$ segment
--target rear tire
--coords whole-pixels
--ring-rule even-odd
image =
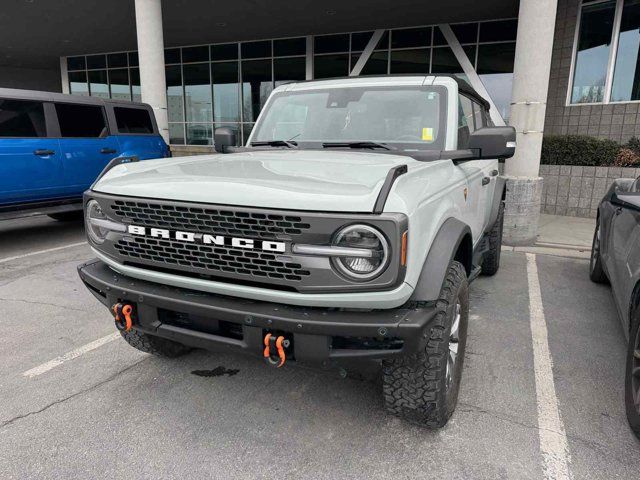
[[[640,312],[635,314],[635,320],[630,332],[629,345],[627,353],[627,360],[625,376],[625,404],[627,417],[631,428],[640,440],[640,316]]]
[[[460,263],[454,261],[450,266],[439,297],[436,303],[437,312],[430,326],[425,330],[426,346],[415,354],[383,361],[383,391],[385,407],[387,411],[412,423],[434,429],[443,427],[456,409],[466,345],[469,305],[469,292],[466,271]]]
[[[602,263],[600,245],[601,245],[600,232],[600,221],[598,217],[596,224],[592,245],[592,251],[591,251],[589,275],[591,280],[596,283],[607,283],[608,280],[603,268]]]
[[[133,347],[143,352],[152,354],[159,357],[174,358],[185,354],[189,352],[191,348],[179,343],[166,339],[144,333],[134,329],[127,331],[119,331],[126,342]]]
[[[81,209],[77,211],[65,212],[49,214],[48,216],[53,219],[59,221],[63,222],[78,221],[83,218],[83,213]]]
[[[500,263],[501,252],[503,232],[504,214],[504,202],[501,201],[496,221],[488,235],[489,249],[485,254],[482,261],[481,270],[481,274],[487,276],[492,276],[496,274],[499,269]]]

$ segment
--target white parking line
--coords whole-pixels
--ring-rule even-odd
[[[68,361],[76,358],[84,354],[100,347],[110,342],[120,338],[120,334],[117,332],[96,340],[49,361],[22,373],[22,375],[26,377],[31,378],[38,376]]]
[[[0,263],[4,263],[9,262],[36,255],[50,253],[62,250],[79,246],[86,244],[88,242],[79,242],[77,243],[69,244],[58,247],[42,250],[27,253],[15,256],[2,258],[0,259]]]
[[[527,252],[527,269],[529,296],[530,324],[532,336],[534,359],[534,367],[537,401],[539,435],[540,447],[544,462],[543,468],[546,479],[561,480],[572,478],[569,467],[571,461],[566,434],[559,410],[552,369],[553,363],[548,342],[548,332],[542,303],[541,292],[535,255]]]

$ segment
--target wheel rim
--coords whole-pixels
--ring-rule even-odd
[[[599,256],[600,244],[600,231],[599,224],[597,224],[592,247],[590,267],[592,271],[593,270],[597,261]]]
[[[449,340],[449,349],[447,361],[446,380],[446,387],[448,391],[454,383],[455,368],[458,356],[459,338],[459,333],[461,317],[461,310],[462,310],[460,302],[458,301],[455,306],[454,315]]]
[[[631,340],[634,341],[634,348],[632,353],[631,366],[631,386],[633,399],[636,411],[640,414],[640,329],[638,329],[636,333],[636,338]]]

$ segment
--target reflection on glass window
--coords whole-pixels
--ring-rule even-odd
[[[166,73],[167,97],[168,118],[169,122],[180,122],[184,121],[184,104],[182,84],[182,77],[181,68],[178,64],[177,66],[166,66]]]
[[[240,122],[239,98],[238,62],[221,62],[212,64],[213,99],[214,111],[214,122]]]
[[[243,117],[244,121],[255,121],[272,90],[271,60],[255,60],[242,62],[242,81],[243,109]]]
[[[584,5],[582,9],[579,36],[575,61],[573,85],[571,95],[571,103],[598,103],[604,100],[608,61],[611,45],[613,24],[616,2],[615,0],[593,4]]]
[[[102,98],[109,98],[110,96],[106,70],[99,70],[95,71],[89,71],[88,76],[89,76],[89,80],[91,96]]]
[[[184,127],[184,123],[169,123],[169,130],[170,144],[179,145],[185,144]]]
[[[194,123],[192,124],[187,124],[186,127],[187,145],[213,145],[212,124],[198,124]]]
[[[130,76],[132,95],[132,100],[135,102],[141,102],[142,100],[141,94],[140,73],[138,68],[130,68]],[[131,55],[130,60],[131,62]]]
[[[484,85],[494,102],[501,116],[507,121],[510,115],[510,107],[513,79],[513,73],[515,53],[515,43],[500,43],[498,44],[490,44],[480,45],[478,51],[478,58],[477,71]]]
[[[623,101],[640,100],[640,0],[627,0],[624,5],[622,16],[620,34],[611,97],[611,101]]]
[[[131,100],[131,95],[130,91],[128,69],[114,69],[109,71],[109,80],[111,91],[111,98],[119,100]]]
[[[385,75],[388,71],[388,51],[377,51],[372,53],[370,57],[367,61],[360,75],[362,76],[371,75]],[[352,57],[351,69],[355,66],[360,56],[359,54],[354,54]]]
[[[69,72],[68,76],[69,82],[70,93],[76,95],[89,96],[89,91],[87,81],[87,77],[85,71],[79,72]]]
[[[184,80],[185,96],[186,118],[188,122],[210,122],[212,119],[212,106],[209,64],[206,63],[202,64],[194,64],[184,65],[183,70]],[[189,139],[189,132],[187,136]]]

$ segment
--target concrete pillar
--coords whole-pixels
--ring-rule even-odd
[[[533,244],[536,239],[540,208],[542,185],[542,179],[538,177],[546,108],[554,35],[557,6],[557,0],[520,0],[510,122],[517,132],[517,147],[515,157],[506,161],[505,172],[507,179],[507,196],[504,226],[504,243],[508,245],[520,245]]]
[[[165,68],[161,0],[135,0],[135,10],[140,76],[142,100],[153,108],[160,133],[168,144],[169,140]]]

